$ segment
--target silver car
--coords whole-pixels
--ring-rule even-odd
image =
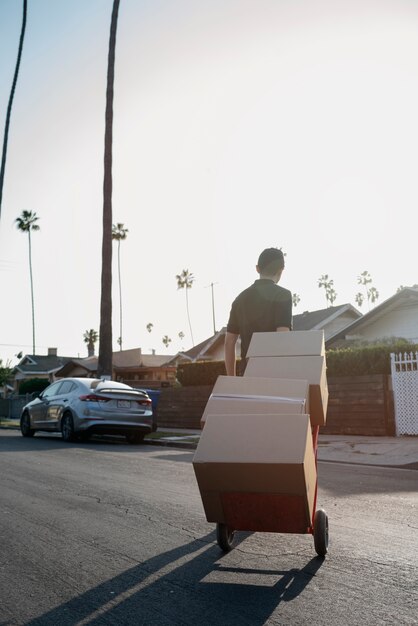
[[[153,430],[152,402],[146,392],[118,382],[84,378],[67,378],[52,383],[36,398],[23,407],[20,422],[21,433],[25,437],[32,437],[36,431],[61,432],[64,440],[70,442],[78,438],[86,439],[93,434],[115,434],[125,436],[129,443],[137,444],[143,441],[144,436]]]

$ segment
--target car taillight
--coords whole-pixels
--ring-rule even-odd
[[[136,400],[137,404],[144,406],[148,406],[152,403],[150,399],[142,399],[140,400]]]
[[[102,397],[95,394],[86,394],[88,395],[83,395],[79,397],[80,400],[85,401],[89,401],[102,402],[106,403],[111,399],[103,397]]]

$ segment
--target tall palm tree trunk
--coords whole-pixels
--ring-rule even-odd
[[[192,329],[189,310],[188,294],[188,290],[186,286],[186,305],[188,320],[190,332],[191,337],[193,346],[195,345],[194,342],[193,334]]]
[[[118,15],[120,0],[114,0],[113,4],[110,33],[108,60],[106,101],[105,126],[104,167],[103,202],[103,229],[102,252],[101,298],[100,321],[100,338],[98,364],[98,376],[112,377],[112,297],[111,293],[112,287],[112,152],[113,130],[113,103],[116,36]]]
[[[15,69],[11,90],[9,98],[6,116],[4,133],[1,165],[0,172],[0,214],[1,216],[1,211],[3,187],[6,163],[8,139],[12,106],[20,65],[26,26],[27,10],[27,0],[23,0],[23,13],[21,30],[19,42],[18,52]]]
[[[120,258],[120,240],[118,240],[118,272],[119,288],[119,292],[120,324],[120,333],[119,337],[120,343],[120,349],[122,352],[122,341],[123,343],[122,334],[122,294],[121,279]]]
[[[30,229],[28,230],[29,252],[29,265],[30,275],[31,297],[32,319],[32,339],[33,349],[32,354],[34,355],[36,354],[35,349],[36,344],[35,343],[35,320],[34,297],[33,281],[32,262],[31,239]]]

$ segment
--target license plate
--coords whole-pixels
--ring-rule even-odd
[[[128,400],[118,400],[117,402],[117,406],[118,408],[122,408],[127,409],[125,408],[130,408],[131,404],[132,403]]]

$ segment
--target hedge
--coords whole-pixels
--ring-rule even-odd
[[[403,340],[392,343],[384,343],[331,350],[326,351],[327,377],[371,375],[380,374],[387,375],[391,373],[390,353],[418,351],[418,344],[408,344]],[[183,386],[213,385],[219,375],[226,375],[224,361],[214,361],[212,362],[201,362],[182,364],[177,367],[177,380]]]
[[[36,378],[33,378],[22,381],[19,387],[19,394],[23,395],[24,394],[29,394],[35,392],[39,392],[43,391],[46,387],[50,385],[50,381],[48,379]]]

